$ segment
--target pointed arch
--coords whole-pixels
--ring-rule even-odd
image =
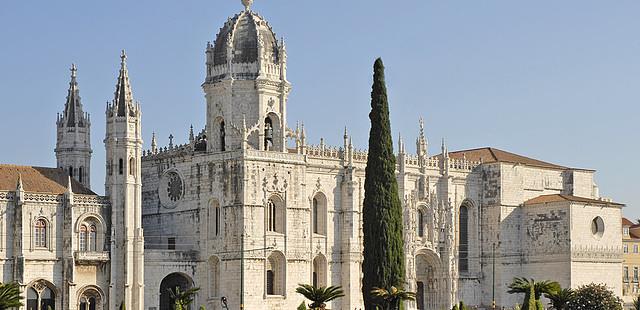
[[[40,310],[46,310],[50,309],[55,310],[56,308],[59,292],[57,288],[50,281],[42,279],[38,279],[31,282],[27,285],[27,299],[25,303],[27,309]]]

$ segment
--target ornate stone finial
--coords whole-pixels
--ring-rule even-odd
[[[173,149],[173,139],[174,137],[171,133],[169,136],[169,148],[172,149]]]
[[[120,59],[121,57],[121,63],[125,63],[126,62],[126,58],[127,58],[125,50],[123,50],[125,49],[121,50],[121,54]]]
[[[189,135],[189,139],[190,143],[193,143],[195,140],[193,129],[193,125],[190,126]]]
[[[76,77],[77,69],[77,67],[73,62],[72,65],[70,69],[71,73],[71,77],[74,78]]]
[[[246,11],[249,11],[252,4],[253,4],[253,0],[241,0],[243,5],[244,5]]]
[[[151,152],[154,154],[158,153],[157,152],[157,144],[155,132],[152,133],[151,146]]]
[[[419,119],[420,135],[423,136],[424,134],[424,122],[423,117],[420,117]]]

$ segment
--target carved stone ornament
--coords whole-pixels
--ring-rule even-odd
[[[161,203],[163,207],[172,209],[176,207],[181,199],[183,198],[185,190],[185,186],[184,182],[182,178],[178,172],[174,170],[171,170],[164,173],[161,178],[158,187],[158,193]]]
[[[285,192],[288,186],[288,181],[285,179],[281,179],[278,175],[278,173],[274,173],[273,177],[264,177],[263,180],[263,190],[269,192]]]

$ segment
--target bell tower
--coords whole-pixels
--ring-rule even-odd
[[[239,149],[245,147],[261,150],[282,152],[286,151],[286,107],[291,85],[286,79],[287,63],[287,55],[284,39],[278,39],[266,20],[251,10],[252,1],[243,0],[244,10],[229,19],[219,31],[214,44],[208,43],[206,50],[206,79],[202,86],[205,93],[207,104],[207,148],[209,152],[218,152]]]
[[[83,111],[77,80],[77,67],[73,63],[71,69],[71,78],[67,97],[63,113],[57,115],[57,141],[55,151],[57,162],[57,167],[65,170],[68,174],[86,187],[90,189],[90,166],[92,150],[90,140],[90,124],[89,114]]]
[[[111,218],[111,281],[109,291],[109,310],[126,309],[144,310],[144,240],[142,227],[141,190],[141,159],[142,151],[141,124],[141,112],[139,103],[134,103],[126,63],[126,53],[122,51],[120,69],[114,99],[106,108],[106,136],[104,141],[106,149],[106,164],[107,168],[105,186],[105,194],[110,198],[112,211]]]

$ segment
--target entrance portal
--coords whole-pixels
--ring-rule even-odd
[[[192,282],[190,278],[183,274],[179,273],[173,273],[166,276],[162,281],[160,287],[160,310],[174,310],[174,301],[171,296],[171,291],[175,292],[177,287],[178,287],[182,293],[192,287]]]

